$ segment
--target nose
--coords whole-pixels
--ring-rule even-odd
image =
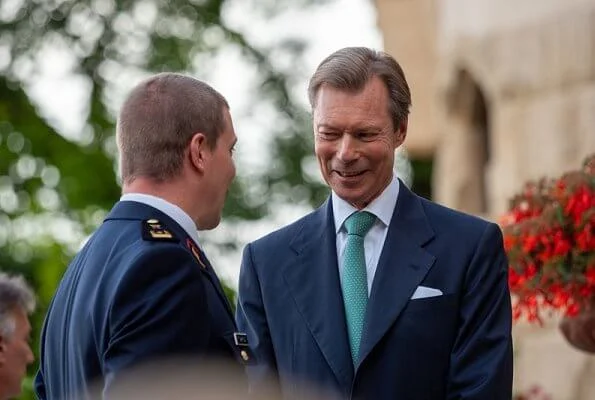
[[[357,159],[357,150],[355,141],[351,135],[344,134],[341,139],[339,146],[338,152],[337,153],[337,157],[340,161],[344,163],[348,163],[356,159]]]

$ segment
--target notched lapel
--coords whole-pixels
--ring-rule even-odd
[[[353,369],[346,331],[336,252],[336,241],[330,201],[328,201],[306,221],[301,232],[292,243],[292,248],[296,251],[295,260],[287,265],[284,271],[284,276],[300,313],[337,380],[344,387],[350,387],[353,377]]]

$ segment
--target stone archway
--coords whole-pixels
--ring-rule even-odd
[[[442,98],[444,102],[441,107],[444,113],[444,123],[436,153],[436,163],[433,184],[436,195],[436,200],[456,209],[477,215],[488,216],[490,211],[487,169],[490,158],[489,108],[483,90],[468,70],[460,67],[455,74],[451,84]]]

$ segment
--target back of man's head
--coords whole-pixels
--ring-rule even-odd
[[[117,140],[120,156],[120,171],[122,182],[129,183],[140,176],[161,182],[176,176],[181,170],[184,152],[194,134],[204,133],[209,147],[214,148],[218,138],[224,127],[224,110],[229,108],[225,98],[208,84],[191,77],[174,73],[162,73],[143,81],[134,88],[122,106],[117,125]]]
[[[33,362],[33,356],[28,342],[31,328],[26,314],[33,312],[35,305],[35,295],[21,276],[10,276],[4,273],[0,273],[0,400],[16,396],[20,393],[21,382],[26,372],[27,365]]]

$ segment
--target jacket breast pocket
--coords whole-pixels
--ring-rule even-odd
[[[456,294],[447,294],[438,296],[424,298],[420,298],[409,300],[403,312],[406,313],[419,313],[428,312],[433,314],[447,312],[456,309],[457,303],[457,298]]]
[[[433,354],[439,360],[448,360],[453,339],[457,330],[459,315],[458,295],[454,294],[445,294],[447,295],[410,300],[403,310],[398,322],[398,336],[402,343],[406,344],[406,348],[421,354]]]

